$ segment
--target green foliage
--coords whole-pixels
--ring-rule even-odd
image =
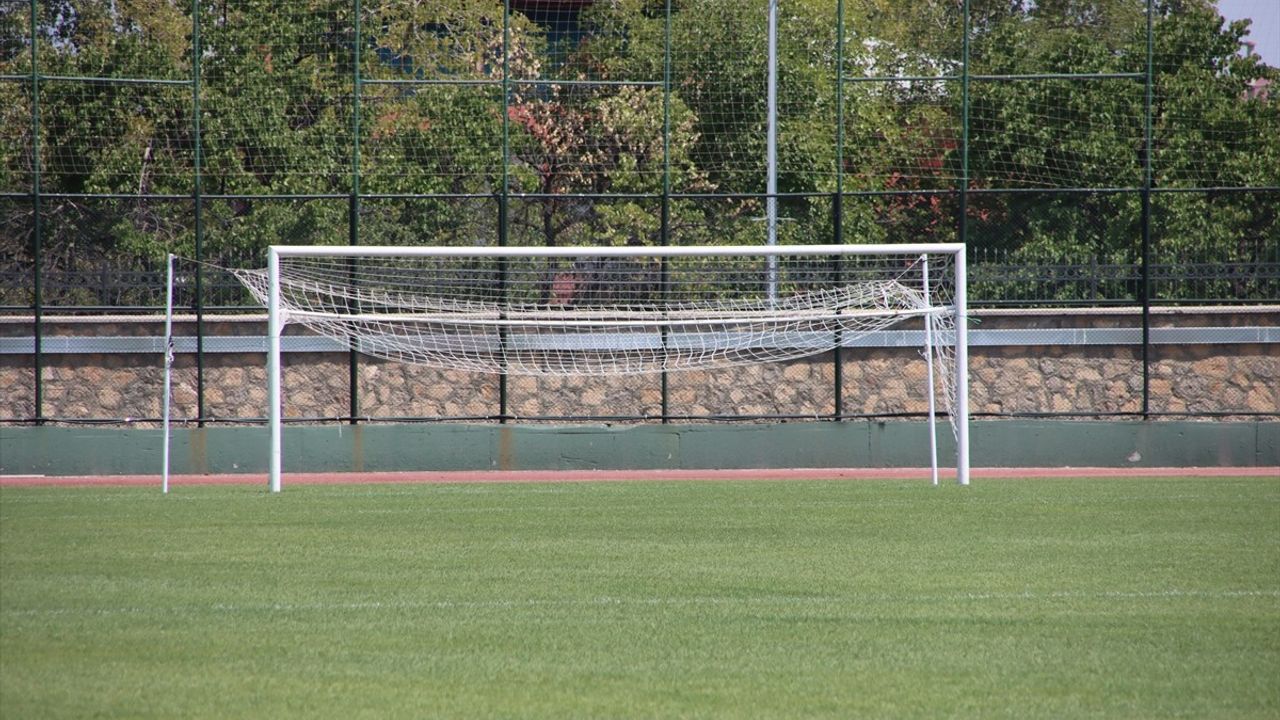
[[[289,13],[275,10],[265,4],[205,5],[202,91],[206,191],[221,194],[293,194],[343,192],[350,190],[352,137],[349,83],[353,75],[349,9],[345,3],[316,0],[288,4]]]
[[[1039,80],[975,83],[972,94],[970,176],[975,187],[1134,188],[1143,186],[1147,163],[1145,102],[1146,20],[1134,7],[1120,2],[1086,8],[1070,3],[1039,4],[1043,11],[993,24],[975,44],[975,69],[985,73],[1136,73],[1137,79]],[[1208,4],[1189,2],[1159,4],[1154,29],[1151,180],[1153,187],[1274,187],[1280,184],[1280,97],[1250,93],[1251,82],[1280,79],[1278,71],[1240,53],[1245,23],[1225,24]],[[971,238],[983,247],[1007,250],[1032,268],[1044,262],[1139,263],[1141,252],[1141,208],[1138,194],[1085,194],[983,196],[975,200]],[[1194,193],[1158,196],[1159,218],[1153,225],[1153,248],[1162,273],[1179,273],[1178,266],[1264,261],[1261,251],[1280,234],[1272,202],[1255,195],[1216,196]],[[1170,283],[1157,286],[1160,299],[1260,297],[1257,287],[1223,282],[1212,288],[1200,283]],[[1104,289],[1106,299],[1137,301],[1139,289],[1132,282]],[[1080,286],[1070,284],[1056,290],[1041,286],[1043,299],[1072,299]]]
[[[0,192],[29,193],[38,149],[41,192],[65,195],[47,198],[43,247],[59,268],[157,258],[167,250],[194,252],[191,203],[128,201],[78,205],[72,194],[191,197],[198,159],[203,194],[246,198],[205,202],[207,256],[254,257],[270,242],[347,242],[347,195],[358,189],[372,209],[359,215],[361,242],[492,244],[498,238],[496,199],[508,183],[513,243],[661,243],[661,193],[723,195],[715,202],[675,197],[669,202],[671,242],[761,242],[765,180],[765,3],[707,0],[660,1],[600,0],[576,12],[533,4],[504,20],[501,2],[365,0],[357,38],[353,3],[340,0],[201,2],[200,107],[197,119],[190,86],[51,79],[57,77],[192,79],[191,7],[175,0],[42,0],[38,5],[40,131],[33,133],[28,2],[0,1]],[[783,198],[781,236],[788,242],[830,242],[835,233],[830,192],[888,193],[843,202],[844,238],[856,242],[955,239],[956,205],[935,192],[955,190],[966,176],[975,189],[1139,188],[1149,166],[1155,188],[1280,186],[1280,93],[1255,91],[1255,82],[1280,82],[1280,72],[1240,52],[1245,24],[1226,24],[1204,0],[1169,0],[1156,3],[1150,159],[1147,155],[1145,2],[1138,0],[976,0],[971,3],[971,75],[1129,73],[1137,78],[971,80],[968,128],[963,127],[961,84],[954,80],[844,82],[844,108],[837,107],[839,47],[846,78],[960,75],[961,5],[941,0],[843,0],[845,37],[835,37],[837,0],[783,0],[779,34],[779,191],[812,198]],[[1136,195],[975,195],[970,204],[971,240],[1028,258],[1084,252],[1104,261],[1131,262],[1139,255]],[[1277,237],[1274,204],[1187,193],[1162,201],[1157,244],[1171,255],[1231,258]],[[0,235],[0,264],[30,263],[27,232]],[[29,227],[29,206],[6,203],[1,227]],[[254,197],[334,196],[301,204]],[[671,93],[662,89],[670,51]]]

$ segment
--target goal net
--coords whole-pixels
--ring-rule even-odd
[[[527,375],[621,375],[715,368],[794,359],[832,350],[892,328],[900,342],[916,345],[928,361],[931,422],[935,398],[943,404],[957,439],[959,480],[967,482],[963,245],[919,245],[500,248],[492,247],[272,247],[267,268],[233,271],[253,295],[270,310],[270,412],[273,435],[272,488],[278,489],[278,436],[280,424],[279,335],[284,323],[299,323],[358,352],[395,361],[453,369]]]

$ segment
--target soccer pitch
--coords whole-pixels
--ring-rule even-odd
[[[1010,717],[1156,717],[1273,718],[1280,714],[1280,478],[978,480],[969,488],[902,481],[606,482],[533,484],[297,486],[278,496],[245,486],[181,486],[165,497],[153,488],[0,488],[0,717]]]

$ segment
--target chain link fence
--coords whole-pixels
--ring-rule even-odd
[[[55,317],[158,313],[164,302],[164,257],[178,254],[177,307],[194,316],[191,419],[217,419],[208,391],[219,381],[205,352],[215,316],[256,312],[225,268],[263,265],[269,244],[555,245],[965,242],[969,248],[972,306],[997,308],[1141,307],[1141,400],[1120,412],[1151,407],[1150,309],[1168,305],[1257,305],[1280,298],[1280,74],[1250,50],[1247,26],[1225,22],[1210,5],[1124,0],[1081,15],[1068,4],[1022,3],[996,12],[983,4],[841,0],[598,0],[594,2],[317,0],[283,4],[200,1],[158,4],[52,0],[0,0],[0,315],[32,336],[30,399],[6,418],[43,423],[54,364],[46,345]],[[812,368],[820,398],[698,401],[687,379],[591,390],[590,408],[626,396],[626,415],[708,417],[747,415],[844,417],[840,353]],[[351,358],[339,417],[365,417],[363,398],[379,391]],[[520,397],[544,392],[503,381],[490,409],[458,416],[517,417]],[[864,414],[911,412],[866,402]]]

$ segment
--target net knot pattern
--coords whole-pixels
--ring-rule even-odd
[[[955,322],[953,257],[946,255],[686,255],[636,254],[600,256],[585,247],[582,255],[284,256],[279,257],[279,309],[283,322],[299,324],[359,352],[392,361],[456,370],[541,376],[624,375],[719,368],[798,359],[847,346],[873,333],[897,328],[909,344],[932,353],[938,369],[934,388],[949,410],[953,407]],[[241,269],[232,271],[259,301],[269,305],[270,279],[267,269]]]

